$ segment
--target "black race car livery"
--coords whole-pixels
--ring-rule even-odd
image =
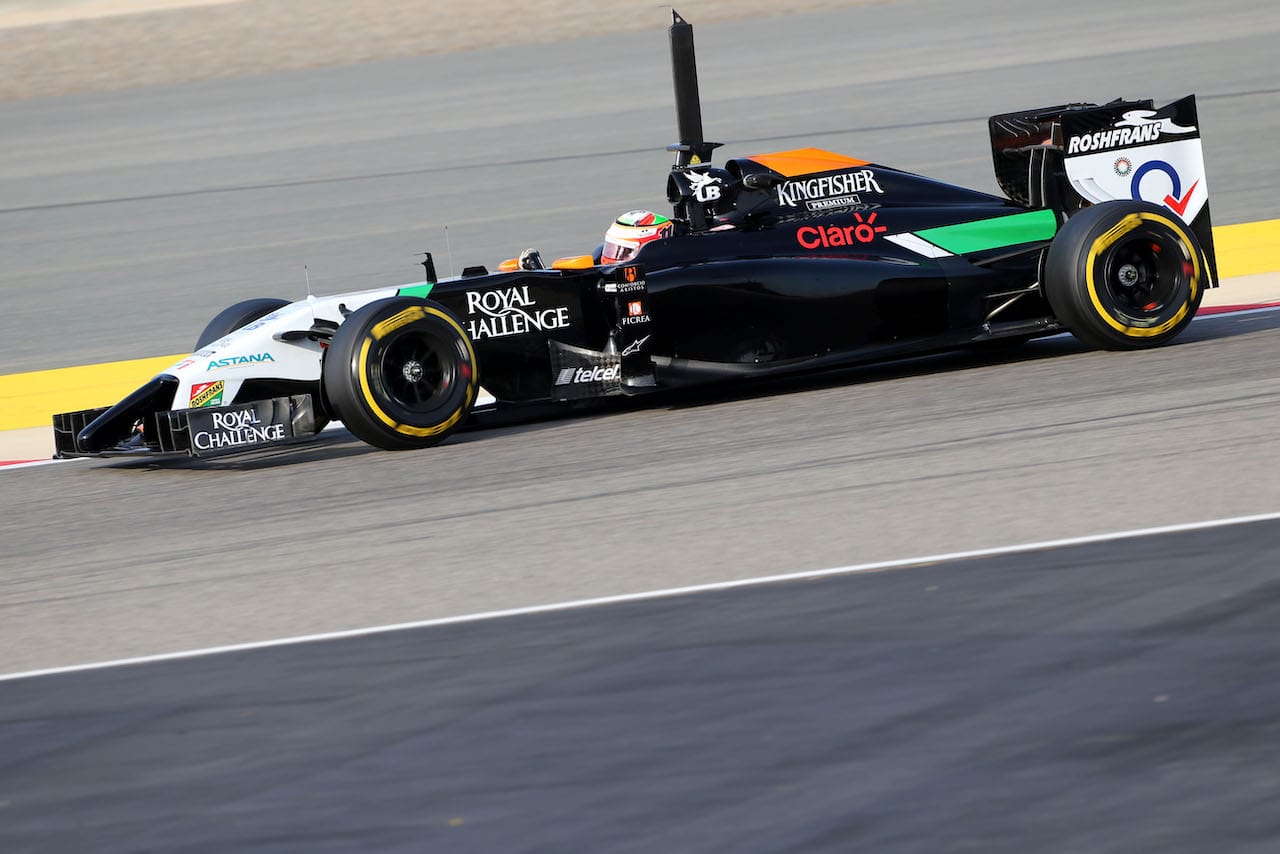
[[[674,226],[621,264],[601,264],[599,254],[543,264],[537,254],[441,280],[428,255],[422,283],[289,302],[258,298],[232,306],[209,322],[192,353],[112,407],[56,415],[57,455],[176,454],[205,456],[298,441],[338,419],[356,436],[381,448],[408,449],[435,445],[480,411],[641,394],[698,383],[815,370],[1003,339],[1026,339],[1069,331],[1091,346],[1132,350],[1162,344],[1179,335],[1216,279],[1207,186],[1194,95],[1157,108],[1150,100],[1068,104],[993,116],[988,127],[1000,197],[813,147],[711,161],[717,144],[703,140],[691,26],[675,13],[670,31],[679,136],[666,189]]]

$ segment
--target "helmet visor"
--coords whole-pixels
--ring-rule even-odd
[[[638,247],[633,245],[627,245],[617,242],[606,237],[603,248],[601,258],[602,263],[608,264],[625,262],[636,254]]]

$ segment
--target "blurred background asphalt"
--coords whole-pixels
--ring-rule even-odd
[[[620,0],[470,0],[466,3],[419,0],[25,0],[0,3],[0,100],[93,92],[284,70],[292,70],[520,44],[549,43],[604,33],[662,29],[670,19],[656,12],[662,5]],[[686,0],[677,5],[684,16],[702,23],[793,14],[797,12],[868,5],[881,0]]]

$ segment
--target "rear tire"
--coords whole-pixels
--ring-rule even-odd
[[[441,304],[411,297],[395,297],[370,303],[347,317],[334,335],[324,361],[322,379],[325,395],[336,415],[353,435],[372,445],[392,451],[424,448],[441,442],[464,422],[474,403],[478,389],[476,357],[470,341],[460,324]]]
[[[237,303],[223,310],[210,321],[197,339],[194,350],[200,350],[228,334],[285,306],[290,305],[289,301],[277,298],[258,298]]]
[[[1205,255],[1191,230],[1167,209],[1145,202],[1114,201],[1096,205],[1071,216],[1051,243],[1045,266],[1044,292],[1056,316],[1081,341],[1097,348],[1119,350],[1150,348],[1163,344],[1177,336],[1196,314],[1209,276]]]

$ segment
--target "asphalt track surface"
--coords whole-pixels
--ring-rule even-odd
[[[1280,826],[1275,809],[1280,748],[1276,567],[1280,562],[1280,522],[1270,522],[862,574],[0,683],[0,795],[4,795],[0,842],[5,851],[655,851],[794,852],[845,851],[995,852],[1272,851]]]
[[[664,30],[526,47],[0,105],[0,297],[0,374],[184,352],[207,320],[224,306],[252,296],[302,296],[305,264],[317,293],[411,282],[419,272],[412,253],[434,249],[442,271],[468,264],[495,263],[533,245],[549,256],[589,252],[618,211],[663,204],[674,122]],[[1012,109],[1122,96],[1167,99],[1198,92],[1214,214],[1219,225],[1276,218],[1280,186],[1272,143],[1280,93],[1272,71],[1280,21],[1270,0],[1170,0],[1155,14],[1104,1],[1022,4],[1015,15],[1002,0],[921,0],[696,28],[707,137],[727,142],[723,157],[813,144],[979,188],[994,189],[985,118]]]
[[[1018,354],[962,353],[812,378],[672,396],[639,408],[466,432],[425,453],[381,453],[338,431],[311,445],[214,461],[151,465],[141,462],[86,461],[4,472],[0,484],[11,500],[0,526],[6,566],[0,596],[0,673],[812,569],[1280,510],[1280,453],[1274,440],[1280,416],[1280,311],[1197,319],[1175,345],[1139,353],[1088,352],[1067,336],[1033,342]]]
[[[1077,557],[885,573],[810,587],[449,629],[445,631],[1,683],[0,831],[20,847],[53,847],[90,825],[123,848],[210,846],[243,826],[261,848],[343,846],[348,832],[395,847],[438,818],[480,851],[536,796],[552,817],[521,829],[627,850],[595,810],[653,838],[687,831],[695,849],[835,849],[846,831],[930,850],[976,838],[978,848],[1045,848],[1077,838],[1080,850],[1265,846],[1274,836],[1274,699],[1268,614],[1276,526],[1266,525],[1075,552]],[[662,401],[637,409],[474,431],[426,453],[385,454],[338,434],[306,448],[181,467],[95,462],[8,471],[0,478],[0,673],[1131,528],[1276,511],[1280,506],[1280,314],[1198,320],[1175,346],[1138,354],[1092,353],[1061,337],[1014,355],[966,354]],[[497,260],[530,243],[556,255],[593,243],[613,212],[658,200],[673,125],[661,32],[543,47],[0,106],[1,342],[5,372],[181,351],[214,311],[245,296],[298,294],[304,261],[319,292],[409,280],[416,249],[440,249],[446,223],[457,264]],[[1274,218],[1272,45],[1280,22],[1267,3],[1167,4],[1153,17],[1104,3],[1044,4],[1013,17],[1003,4],[929,2],[698,28],[708,136],[732,142],[731,154],[812,143],[981,187],[991,183],[982,116],[1018,106],[1198,91],[1218,223]],[[924,574],[965,579],[930,611]],[[360,780],[396,782],[373,807]],[[848,829],[851,801],[882,821]],[[821,610],[860,618],[819,632]],[[223,803],[220,824],[195,815]],[[449,87],[423,84],[449,69]]]

